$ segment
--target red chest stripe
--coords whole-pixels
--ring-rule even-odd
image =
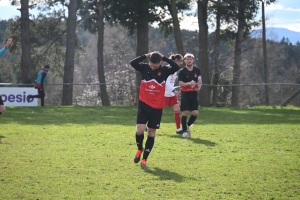
[[[198,86],[197,84],[195,87],[188,86],[186,87],[181,87],[180,90],[184,92],[194,92],[195,90]]]

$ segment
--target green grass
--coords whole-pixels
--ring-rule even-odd
[[[135,129],[136,107],[116,107],[10,107],[0,118],[0,199],[8,200],[25,199],[180,199],[287,199],[299,199],[300,195],[300,109],[293,107],[256,107],[248,109],[218,108],[200,108],[199,115],[195,125],[191,127],[192,138],[187,139],[175,134],[175,126],[172,110],[168,107],[164,112],[161,127],[157,132],[154,148],[151,153],[148,162],[149,167],[145,169],[132,162],[136,150],[135,139]]]

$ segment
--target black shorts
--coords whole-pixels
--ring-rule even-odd
[[[163,111],[163,109],[157,109],[153,108],[141,101],[140,100],[138,106],[137,121],[136,119],[137,124],[147,124],[147,127],[155,129],[159,129]],[[148,125],[147,123],[148,121]]]
[[[189,111],[198,110],[198,93],[196,92],[181,92],[181,101],[180,110],[183,111]]]
[[[38,89],[38,94],[40,98],[44,98],[45,97],[45,93],[43,89]]]

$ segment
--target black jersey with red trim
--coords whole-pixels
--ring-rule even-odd
[[[142,80],[140,84],[140,88],[139,99],[140,100],[148,105],[153,108],[159,109],[164,108],[164,97],[166,80],[170,74],[174,74],[175,72],[179,70],[179,66],[173,61],[165,57],[162,58],[162,60],[167,62],[170,66],[159,65],[158,69],[157,69],[153,71],[150,67],[149,63],[139,63],[148,57],[145,56],[145,54],[134,59],[130,62],[131,66],[136,70],[141,72],[142,76]]]
[[[184,68],[180,70],[178,77],[178,81],[183,81],[184,83],[194,81],[197,83],[198,81],[198,77],[201,76],[201,73],[199,68],[194,66],[193,67],[192,71],[189,71],[185,66]],[[195,91],[195,87],[193,88],[190,86],[186,86],[188,87],[180,87],[180,90],[184,92],[193,92]],[[196,86],[197,88],[197,85]]]

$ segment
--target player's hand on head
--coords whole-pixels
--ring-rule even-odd
[[[161,57],[162,58],[165,56],[159,52],[157,52]]]

